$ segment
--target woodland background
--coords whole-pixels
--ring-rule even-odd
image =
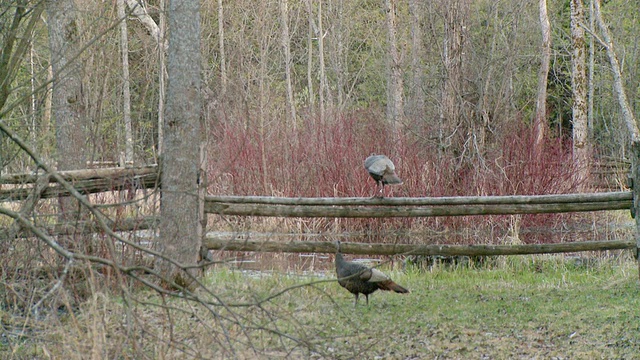
[[[211,194],[298,196],[371,196],[371,182],[362,169],[362,160],[371,153],[385,153],[393,159],[405,184],[393,191],[395,196],[486,195],[543,194],[587,191],[602,186],[599,165],[625,167],[629,142],[604,36],[594,14],[600,13],[616,53],[630,108],[634,110],[640,88],[638,73],[637,1],[608,1],[599,6],[579,1],[469,1],[437,2],[403,1],[284,1],[244,2],[205,1],[200,6],[202,123],[199,132],[205,135],[207,192]],[[2,120],[49,163],[61,169],[84,168],[86,164],[158,164],[166,102],[166,20],[162,2],[139,3],[129,0],[117,2],[77,2],[75,16],[80,29],[75,46],[82,51],[73,58],[73,75],[79,81],[77,122],[70,126],[52,121],[52,103],[49,30],[45,15],[34,23],[22,59],[7,90]],[[32,171],[35,164],[7,135],[0,138],[2,173]],[[67,143],[79,143],[76,153],[62,155],[55,136],[63,128],[72,130]],[[12,6],[34,2],[16,1],[6,3],[3,20],[7,40]],[[605,184],[607,190],[625,188],[624,177]],[[545,222],[548,218],[524,216],[524,222]]]
[[[540,18],[540,2],[480,1],[427,2],[335,1],[308,1],[228,2],[202,2],[202,73],[205,123],[210,149],[210,192],[219,192],[218,184],[228,184],[236,194],[270,194],[307,196],[358,195],[362,184],[351,180],[353,167],[371,152],[384,152],[393,157],[409,182],[405,195],[548,193],[555,190],[543,184],[508,184],[512,168],[533,159],[534,144],[544,142],[543,162],[569,164],[574,154],[571,5],[568,1],[549,1],[550,59],[545,88],[541,89],[539,75],[544,52]],[[86,136],[86,161],[118,161],[123,153],[137,164],[157,163],[160,89],[159,42],[141,20],[147,13],[156,25],[162,22],[158,1],[144,4],[144,15],[127,15],[128,76],[124,75],[116,7],[114,2],[82,2],[78,7],[82,43],[88,46],[78,58]],[[3,121],[52,163],[56,157],[49,82],[49,46],[45,16],[35,26],[29,48],[15,78],[8,99],[11,109],[3,113]],[[607,54],[600,40],[591,36],[589,3],[582,13],[588,89],[586,101],[589,159],[605,157],[624,158],[626,139]],[[614,40],[630,103],[633,109],[639,92],[636,1],[606,1],[601,8]],[[33,165],[6,135],[2,140],[2,173],[30,170]],[[543,142],[535,136],[536,100],[542,90],[546,91]],[[129,83],[130,133],[125,135],[123,81]],[[4,30],[8,27],[13,2],[7,2],[3,14]],[[532,165],[529,169],[539,176],[548,171]]]
[[[168,288],[189,288],[199,244],[205,231],[329,234],[327,236],[353,231],[356,241],[437,243],[538,243],[616,237],[620,218],[602,214],[393,219],[246,219],[210,215],[202,219],[197,200],[205,194],[310,197],[371,197],[375,186],[361,165],[370,153],[383,153],[392,158],[404,185],[394,188],[391,196],[423,196],[551,194],[625,189],[624,175],[602,184],[602,166],[628,169],[630,119],[637,117],[640,95],[639,1],[408,1],[278,0],[278,1],[5,1],[0,6],[0,174],[159,164],[163,168],[162,189],[6,204],[0,207],[3,310],[11,309],[11,324],[28,329],[43,305],[73,314],[101,285],[122,292],[127,316],[114,333],[133,342],[146,340],[130,335],[159,319],[129,312],[145,302],[141,294],[128,291],[140,285],[163,299],[156,309],[169,313],[182,305],[181,314],[202,315],[218,320],[212,338],[227,349],[238,345],[228,339],[229,329],[251,345],[254,334],[220,299],[208,300],[189,292],[177,294]],[[158,251],[138,234],[101,233],[89,235],[80,231],[54,239],[37,231],[59,223],[77,224],[89,219],[115,221],[160,214]],[[258,332],[289,339],[271,326],[269,310],[261,306],[279,295],[256,301]],[[164,296],[196,302],[198,310],[188,309],[187,303],[167,305]],[[209,284],[197,283],[207,296],[216,297]],[[167,328],[179,323],[169,317],[161,322]],[[233,321],[218,316],[228,310]],[[85,324],[74,324],[81,335]]]

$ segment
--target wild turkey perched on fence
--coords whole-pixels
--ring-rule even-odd
[[[379,196],[382,197],[384,192],[384,185],[399,185],[403,183],[402,181],[395,172],[395,166],[391,160],[385,155],[372,155],[365,159],[364,166],[371,177],[375,180],[378,187],[382,185],[379,191]]]
[[[390,278],[379,270],[374,268],[369,268],[361,264],[345,261],[340,251],[340,241],[335,242],[337,250],[335,258],[336,272],[338,277],[338,281],[340,285],[355,295],[355,307],[357,305],[360,292],[365,295],[368,306],[368,295],[378,290],[394,291],[398,293],[410,293],[408,290],[392,281]]]

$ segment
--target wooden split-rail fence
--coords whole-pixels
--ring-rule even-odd
[[[425,217],[558,213],[621,210],[633,210],[637,202],[632,191],[615,192],[525,196],[426,197],[416,198],[292,198],[253,196],[205,196],[205,213],[228,216],[293,217],[356,218]],[[414,255],[509,255],[631,249],[638,249],[639,242],[635,239],[592,241],[546,244],[500,245],[448,245],[376,244],[344,243],[343,249],[344,253],[378,255],[409,254]],[[81,192],[87,194],[112,191],[135,191],[158,186],[157,166],[133,168],[92,169],[61,172],[62,177],[73,184]],[[268,238],[252,238],[242,234],[222,235],[210,232],[204,240],[204,246],[212,250],[309,253],[322,252],[334,252],[335,248],[330,241],[279,241]],[[33,193],[35,184],[43,176],[36,174],[15,174],[2,176],[0,180],[0,202],[25,200]],[[113,230],[120,231],[142,230],[155,227],[157,219],[149,217],[141,219],[125,219],[111,225]],[[96,225],[91,223],[81,224],[76,223],[72,226],[63,224],[46,228],[51,235],[101,231]],[[49,185],[40,189],[39,198],[52,198],[70,194],[51,177]]]

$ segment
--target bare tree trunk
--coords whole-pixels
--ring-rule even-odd
[[[614,76],[614,89],[617,95],[623,118],[627,127],[632,145],[640,146],[640,132],[633,112],[630,107],[624,86],[620,66],[614,46],[613,42],[609,33],[608,27],[602,18],[600,10],[600,0],[594,0],[594,14],[599,28],[602,33],[602,43],[606,48]],[[635,218],[640,220],[640,215]],[[637,183],[636,186],[640,187]]]
[[[226,57],[225,46],[224,23],[224,13],[223,0],[218,0],[218,30],[219,42],[220,64],[221,88],[221,95],[224,96],[227,90],[227,78]]]
[[[344,0],[338,0],[334,1],[330,1],[329,4],[333,5],[330,13],[334,20],[331,28],[334,41],[333,51],[331,53],[332,66],[335,79],[336,98],[335,108],[339,111],[345,107],[347,98],[347,92],[345,91],[347,87],[346,82],[348,71],[345,67],[348,62],[347,58],[345,56],[345,32],[348,30],[344,23],[349,23],[347,18],[345,22],[344,11]]]
[[[2,10],[2,23],[0,23],[0,29],[2,29],[2,37],[0,37],[0,110],[4,108],[11,93],[11,86],[20,68],[20,64],[26,54],[26,50],[30,48],[31,37],[35,27],[40,19],[39,18],[43,11],[42,3],[35,3],[32,8],[26,4],[21,2],[17,6],[12,3],[3,4]]]
[[[148,13],[146,9],[139,0],[124,0],[127,4],[130,10],[132,15],[136,17],[141,23],[149,32],[154,39],[162,46],[166,48],[168,44],[164,41],[164,34],[162,34],[160,28],[153,19]],[[164,1],[160,0],[161,15],[164,16],[163,10],[164,8]]]
[[[288,0],[280,0],[281,23],[282,27],[282,42],[285,59],[285,70],[287,94],[288,110],[289,120],[293,129],[297,129],[297,118],[295,101],[293,92],[292,75],[291,65],[292,66],[290,47],[289,23],[288,8]]]
[[[314,114],[315,96],[313,89],[313,41],[314,33],[318,33],[313,19],[313,9],[312,5],[311,0],[306,0],[307,9],[308,15],[308,24],[307,53],[307,88],[309,100],[310,111],[312,115]]]
[[[266,145],[267,141],[266,136],[266,120],[267,112],[265,111],[267,106],[267,71],[269,43],[271,34],[266,31],[269,27],[265,24],[272,19],[266,19],[269,4],[265,2],[260,2],[260,12],[262,15],[257,25],[259,30],[258,34],[260,45],[259,65],[258,84],[259,89],[258,106],[258,117],[259,122],[258,126],[261,156],[262,180],[263,190],[265,194],[270,194],[268,179],[268,175],[269,171],[267,159]]]
[[[590,149],[588,139],[587,98],[586,54],[586,45],[583,27],[585,25],[584,20],[584,9],[582,4],[582,0],[571,0],[571,23],[572,45],[573,50],[572,55],[572,79],[573,101],[572,105],[573,125],[573,148],[574,160],[578,166],[578,170],[576,174],[579,180],[584,181],[588,178],[589,170]]]
[[[12,92],[11,87],[18,74],[22,60],[26,54],[26,50],[30,49],[32,92],[32,116],[35,120],[34,102],[35,78],[33,67],[33,49],[32,34],[36,25],[39,21],[44,8],[42,3],[38,2],[31,7],[25,2],[20,2],[16,4],[12,3],[3,4],[1,9],[2,15],[2,21],[0,24],[2,31],[2,36],[0,36],[0,113],[4,113],[3,109],[7,103]],[[3,155],[5,154],[3,147],[5,133],[0,130],[0,174],[2,173],[6,160]]]
[[[594,82],[595,60],[595,44],[594,37],[592,34],[589,38],[589,50],[588,73],[588,130],[590,135],[590,141],[592,141],[594,118],[594,102],[595,86]],[[590,23],[589,28],[594,32],[595,30],[594,0],[589,0],[590,11],[589,15],[589,19]]]
[[[411,96],[408,102],[408,112],[414,120],[419,120],[424,112],[425,97],[423,89],[424,87],[423,81],[424,77],[423,72],[422,59],[424,55],[422,43],[423,39],[423,35],[420,23],[420,14],[418,0],[409,0],[409,9],[411,17],[411,41],[412,45],[411,52],[411,69],[412,73]]]
[[[47,9],[48,25],[52,69],[54,77],[52,101],[52,116],[55,120],[58,169],[65,170],[80,169],[86,167],[87,141],[85,118],[85,108],[82,90],[82,65],[79,58],[80,40],[82,33],[77,17],[77,10],[73,0],[60,0],[56,1],[47,1]],[[76,200],[69,198],[61,198],[60,202],[62,218],[69,219],[74,217],[74,213],[78,215],[79,204]]]
[[[165,32],[166,28],[165,23],[166,16],[164,0],[159,0],[159,23],[158,25],[148,13],[143,5],[137,0],[124,0],[129,8],[131,15],[135,16],[151,35],[158,45],[159,86],[158,117],[157,155],[162,154],[163,146],[163,128],[164,120],[166,68],[165,63],[165,56],[167,48],[167,42],[165,36]]]
[[[158,268],[166,281],[175,281],[178,285],[190,288],[194,286],[193,277],[196,273],[195,269],[185,270],[184,266],[194,266],[198,260],[202,243],[206,218],[203,212],[204,192],[206,188],[205,156],[203,144],[205,127],[203,123],[201,89],[200,7],[198,0],[169,1],[168,18],[170,31],[167,68],[168,72],[168,82],[161,178],[161,215],[159,227],[161,253],[180,264],[181,268],[177,268],[165,260],[158,260]]]
[[[462,115],[462,101],[461,97],[463,82],[463,63],[464,53],[463,49],[466,35],[467,0],[457,0],[444,6],[444,22],[443,65],[444,71],[441,102],[439,133],[439,137],[440,149],[445,149],[450,147],[453,143],[453,138],[461,127]],[[461,151],[459,148],[455,151]]]
[[[539,14],[542,37],[541,56],[541,65],[538,74],[538,86],[536,108],[536,112],[534,122],[534,154],[537,160],[541,154],[543,142],[547,126],[546,108],[547,90],[548,75],[550,66],[551,52],[551,32],[550,23],[547,11],[547,0],[539,0]]]
[[[320,72],[319,100],[319,108],[320,120],[321,124],[325,124],[325,91],[328,86],[327,82],[325,62],[324,53],[324,31],[322,23],[322,0],[318,0],[318,32],[317,36],[318,42],[319,62]]]
[[[394,138],[397,142],[403,123],[404,112],[403,95],[403,79],[402,74],[400,53],[398,49],[397,38],[398,29],[396,15],[396,0],[385,0],[385,6],[388,35],[389,52],[387,60],[388,64],[387,97],[387,118],[394,131]]]
[[[29,45],[30,50],[29,53],[30,84],[31,88],[30,101],[31,132],[31,137],[32,147],[37,148],[37,116],[36,112],[37,110],[36,87],[36,76],[34,60],[34,55],[35,51],[33,41],[31,41]],[[0,172],[1,174],[2,163],[0,158]],[[1,137],[0,139],[0,145],[1,143]]]
[[[133,139],[131,113],[130,77],[129,75],[128,46],[128,40],[127,17],[124,0],[117,0],[117,11],[120,22],[120,45],[122,64],[122,77],[123,81],[122,85],[123,95],[123,110],[124,134],[120,131],[120,137],[124,144],[124,163],[119,164],[124,167],[128,163],[132,163],[133,159]],[[119,150],[121,150],[122,142],[119,146]]]
[[[164,121],[166,86],[166,71],[167,73],[166,64],[166,47],[163,45],[166,44],[166,21],[165,10],[166,8],[164,0],[160,0],[159,7],[160,7],[159,20],[158,43],[158,73],[159,86],[158,93],[159,91],[158,106],[158,137],[157,135],[158,158],[157,162],[160,163],[159,158],[163,151],[164,133]]]
[[[267,60],[266,58],[267,48],[266,44],[262,44],[260,54],[259,87],[259,125],[260,145],[261,155],[262,177],[262,183],[265,194],[270,194],[267,175],[269,171],[266,154],[266,117],[265,109],[266,103],[266,88],[265,83],[266,79],[266,66]]]
[[[50,64],[47,68],[47,77],[46,94],[45,94],[41,133],[46,134],[50,133],[51,126],[52,120],[52,104],[53,72],[52,67]]]

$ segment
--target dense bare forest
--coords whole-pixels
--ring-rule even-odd
[[[200,57],[201,79],[200,91],[206,160],[207,193],[216,194],[296,196],[370,196],[370,187],[361,163],[370,153],[385,153],[393,158],[406,184],[395,190],[394,196],[492,195],[566,193],[602,187],[616,190],[625,186],[624,178],[603,179],[597,174],[614,160],[627,159],[629,133],[609,49],[618,63],[619,87],[626,91],[627,112],[639,97],[636,25],[633,2],[609,2],[597,7],[577,1],[556,2],[460,1],[445,4],[391,1],[280,1],[265,2],[213,1],[201,3]],[[165,108],[175,97],[167,98],[167,23],[162,1],[143,4],[130,0],[113,3],[78,3],[72,18],[78,30],[63,63],[56,65],[51,39],[51,24],[36,2],[9,2],[3,12],[5,41],[11,45],[16,34],[22,42],[2,54],[11,61],[5,72],[2,121],[48,163],[61,170],[81,168],[88,164],[156,164],[162,151]],[[2,173],[34,171],[34,161],[8,136],[2,135]],[[73,106],[65,108],[67,95],[52,96],[52,82],[76,87]],[[15,29],[10,25],[16,4],[27,6]],[[55,122],[51,112],[74,113],[73,122]]]
[[[391,196],[415,197],[553,194],[625,189],[625,178],[610,168],[627,169],[636,130],[640,92],[638,1],[492,1],[344,0],[202,1],[140,0],[88,1],[8,0],[0,5],[0,174],[40,174],[24,202],[4,200],[0,209],[1,288],[7,292],[2,309],[37,310],[44,305],[74,308],[95,293],[96,275],[115,290],[137,283],[161,296],[176,296],[174,290],[209,289],[198,280],[198,269],[190,265],[212,259],[201,243],[206,231],[252,231],[335,234],[351,231],[361,234],[357,241],[448,243],[539,243],[582,239],[583,233],[599,236],[610,232],[591,229],[588,223],[608,220],[560,215],[493,216],[481,222],[474,217],[394,219],[242,219],[204,214],[204,194],[306,197],[371,197],[376,188],[361,164],[372,152],[391,157],[404,184],[391,190]],[[148,192],[127,183],[120,192],[83,196],[56,172],[105,167],[131,168],[158,164],[162,186]],[[146,216],[161,240],[152,244],[114,232],[111,225]],[[232,310],[214,340],[224,348],[234,348],[226,331],[238,325],[250,344],[254,336]],[[213,318],[220,315],[206,295],[187,291],[184,296]],[[57,182],[72,196],[44,201],[38,199],[49,182]],[[285,339],[288,333],[261,323],[257,331]],[[96,221],[102,233],[91,235],[78,224]],[[69,223],[75,231],[46,234],[46,230]],[[570,227],[555,238],[539,228]],[[26,184],[6,181],[0,188],[8,191]],[[53,294],[62,285],[73,301]],[[125,300],[141,300],[123,289]],[[45,271],[22,273],[36,265]],[[56,283],[53,287],[42,281],[44,275]],[[134,316],[143,326],[150,320]],[[31,290],[39,295],[26,300]]]
[[[227,173],[237,178],[236,193],[288,193],[320,175],[348,169],[373,151],[402,155],[399,167],[419,174],[435,170],[462,179],[479,174],[484,167],[504,158],[509,137],[517,136],[524,161],[531,144],[540,80],[546,81],[544,141],[561,144],[564,152],[571,154],[573,139],[572,34],[570,2],[549,2],[550,47],[548,75],[541,80],[539,76],[544,50],[538,2],[457,1],[447,5],[417,2],[337,1],[275,1],[259,3],[213,1],[202,3],[202,91],[210,150],[211,185]],[[138,164],[156,163],[158,148],[158,118],[165,101],[160,73],[166,40],[161,33],[162,13],[156,1],[136,9],[136,1],[126,1],[128,36],[122,37],[115,4],[83,2],[77,9],[80,53],[72,72],[82,83],[81,99],[86,161],[119,161],[122,156]],[[10,83],[3,82],[6,96],[2,120],[52,163],[57,160],[51,116],[50,62],[45,16],[36,21],[20,62],[12,65]],[[613,85],[611,66],[597,28],[590,29],[591,10],[588,6],[583,11],[584,21],[574,27],[583,31],[588,98],[580,105],[588,116],[586,141],[593,149],[593,156],[625,157],[625,131]],[[602,6],[603,17],[611,31],[632,109],[637,98],[638,81],[635,6],[634,2],[608,2]],[[26,156],[5,136],[2,141],[2,168],[4,173],[24,171],[33,168]],[[304,195],[331,194],[338,178],[303,187]],[[22,2],[8,2],[3,11],[3,37],[9,39],[14,5]],[[431,181],[433,188],[427,193],[465,192],[465,188],[445,189]],[[280,168],[284,161],[301,165],[305,172]],[[120,56],[124,44],[128,57]],[[440,164],[452,164],[445,172]],[[327,171],[324,166],[335,166],[335,171]],[[273,167],[287,173],[275,174]],[[337,188],[342,194],[353,190]]]

